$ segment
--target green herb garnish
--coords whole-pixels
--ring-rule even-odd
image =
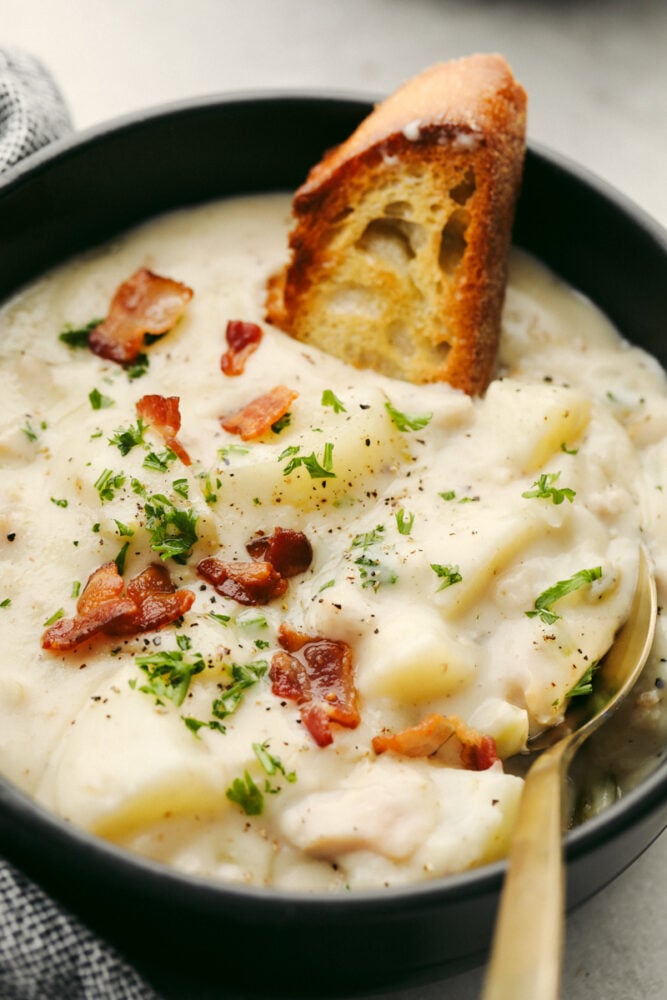
[[[403,432],[419,430],[427,426],[432,418],[433,413],[419,416],[415,415],[409,415],[398,410],[387,400],[385,407],[393,423],[399,431]]]
[[[333,443],[325,443],[321,464],[313,451],[310,455],[304,456],[299,454],[300,446],[288,446],[278,457],[278,461],[282,461],[287,458],[291,459],[282,471],[285,477],[302,466],[307,470],[311,478],[315,479],[336,478],[336,474],[332,471],[333,467]]]
[[[402,508],[397,511],[395,516],[398,530],[401,535],[409,535],[413,527],[415,515],[407,512]]]
[[[108,502],[113,500],[116,491],[124,485],[126,476],[122,473],[115,473],[110,469],[104,469],[94,484],[94,488],[97,490],[102,502]]]
[[[100,318],[96,318],[83,325],[78,327],[68,323],[58,335],[59,340],[72,348],[84,348],[88,347],[89,337],[92,330],[104,321]]]
[[[159,453],[151,451],[145,457],[143,463],[144,468],[160,472],[167,472],[171,464],[176,461],[177,456],[170,448],[166,448],[165,450]]]
[[[119,575],[123,576],[125,569],[125,565],[127,553],[130,543],[128,540],[123,545],[114,559]]]
[[[279,434],[286,428],[291,424],[291,413],[287,412],[270,426],[273,433]]]
[[[245,690],[258,682],[268,669],[268,663],[264,660],[259,660],[245,665],[236,663],[231,664],[231,685],[213,702],[212,713],[216,719],[223,720],[235,712],[243,699]]]
[[[540,594],[535,601],[534,608],[524,613],[529,617],[539,617],[543,623],[549,625],[562,617],[551,610],[554,603],[571,593],[601,578],[603,570],[599,566],[594,568],[580,570],[568,579],[560,581]]]
[[[179,649],[171,651],[162,651],[134,657],[136,663],[147,675],[149,682],[138,689],[143,692],[155,696],[157,703],[162,705],[165,698],[171,701],[178,707],[183,703],[189,689],[192,677],[205,670],[205,662],[200,654],[196,653],[189,657],[185,655],[189,648],[190,643],[186,636],[176,636]]]
[[[50,499],[53,504],[59,507],[64,508],[68,507],[68,499],[57,498],[51,497]]]
[[[435,573],[438,578],[442,581],[436,592],[438,592],[463,580],[458,566],[438,564],[431,563],[431,568]]]
[[[43,623],[44,627],[47,627],[53,624],[57,621],[64,617],[65,614],[64,609],[60,608],[55,612]]]
[[[538,480],[533,483],[534,488],[522,493],[522,498],[536,498],[551,499],[555,505],[559,505],[566,499],[571,503],[576,495],[575,491],[567,487],[559,488],[555,487],[554,484],[560,476],[560,472],[541,474]]]
[[[327,407],[331,407],[335,413],[347,412],[345,406],[340,399],[336,396],[332,390],[327,389],[323,391],[321,399],[321,405]]]
[[[262,814],[264,806],[264,801],[262,792],[255,783],[247,770],[245,770],[243,778],[236,778],[226,792],[227,799],[239,805],[245,814],[250,816]]]
[[[146,526],[151,536],[151,548],[164,560],[172,557],[178,564],[184,564],[198,538],[196,531],[198,516],[193,509],[179,509],[162,494],[156,494],[149,497],[144,505],[144,510],[146,517]]]
[[[590,695],[593,691],[592,681],[595,672],[599,666],[599,661],[594,661],[587,669],[571,689],[566,693],[566,698],[570,698]]]
[[[136,446],[145,444],[144,436],[147,426],[140,417],[136,424],[126,428],[118,428],[109,439],[109,444],[117,446],[124,457]]]
[[[98,389],[94,388],[89,394],[89,400],[93,410],[97,410],[109,408],[115,405],[115,401],[109,397],[100,393]]]

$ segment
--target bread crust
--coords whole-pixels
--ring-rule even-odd
[[[483,392],[493,375],[506,281],[508,251],[525,150],[526,95],[501,55],[477,55],[430,67],[376,107],[346,142],[327,153],[295,194],[292,205],[295,222],[289,238],[290,258],[284,270],[269,281],[266,319],[301,341],[314,345],[359,367],[369,367],[415,383],[445,381],[471,394]]]

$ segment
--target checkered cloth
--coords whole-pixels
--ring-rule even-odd
[[[115,953],[8,863],[0,858],[0,1000],[157,1000],[156,994]],[[16,50],[0,49],[0,173],[72,128],[64,99],[47,71],[30,55]]]
[[[44,145],[70,130],[71,124],[66,105],[55,83],[39,62],[30,55],[14,49],[0,49],[0,171],[7,169]]]

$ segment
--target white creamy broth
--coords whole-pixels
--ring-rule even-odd
[[[0,314],[4,397],[0,425],[0,524],[2,659],[0,666],[0,767],[7,777],[70,822],[182,870],[224,880],[309,888],[395,885],[465,869],[504,855],[522,786],[510,759],[524,750],[529,735],[562,719],[570,691],[609,646],[632,598],[640,539],[650,551],[662,595],[667,585],[667,551],[663,491],[667,454],[667,397],[664,372],[646,353],[627,345],[592,306],[525,255],[514,253],[504,317],[499,375],[482,399],[473,400],[447,386],[415,386],[351,369],[263,323],[264,283],[284,261],[290,206],[286,195],[224,201],[160,218],[51,273],[5,305]],[[40,648],[45,625],[56,614],[75,615],[76,595],[97,567],[115,559],[125,542],[125,579],[158,561],[144,500],[156,494],[195,517],[197,539],[184,563],[165,559],[173,583],[196,593],[193,606],[179,623],[127,639],[99,636],[64,654]],[[195,291],[182,321],[147,349],[150,365],[140,379],[85,350],[72,350],[57,338],[62,327],[105,316],[116,287],[141,266],[184,282]],[[318,747],[293,701],[274,695],[268,673],[282,622],[306,634],[349,644],[361,721],[356,728],[333,725],[333,744]],[[309,569],[289,579],[285,595],[249,608],[220,595],[195,572],[201,558],[247,561],[246,542],[277,527],[303,531],[314,549]],[[623,786],[658,758],[666,739],[663,691],[667,645],[660,620],[653,656],[614,736],[598,742],[593,768]],[[458,760],[374,752],[372,737],[413,727],[432,713],[457,718],[494,741],[499,759],[484,771],[457,766]],[[145,468],[148,451],[163,452],[165,443],[152,431],[125,455],[110,439],[137,422],[136,403],[146,393],[180,397],[181,440],[194,463]],[[281,383],[297,393],[285,428],[248,443],[222,429],[219,419]],[[192,676],[182,705],[152,689],[136,658],[168,652],[188,662],[200,654],[206,667]],[[219,368],[230,318],[260,323],[263,339],[239,377],[226,377]],[[526,615],[552,586],[593,568],[599,572],[551,606],[554,621]],[[251,680],[219,727],[211,706],[238,681],[239,666]],[[328,450],[333,477],[315,480],[302,465],[285,474],[290,457],[313,455],[322,463]],[[240,784],[262,801],[255,813],[226,793]],[[115,484],[105,500],[97,485],[108,472]]]

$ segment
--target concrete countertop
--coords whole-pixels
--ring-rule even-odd
[[[479,51],[502,51],[530,95],[529,137],[576,161],[602,177],[667,227],[667,5],[659,0],[411,0],[186,0],[0,0],[0,45],[16,45],[41,58],[57,78],[79,129],[121,114],[183,98],[221,92],[327,90],[380,97],[430,63]],[[568,1000],[662,1000],[667,994],[667,836],[662,836],[629,870],[568,918],[563,995]],[[480,994],[483,970],[476,969],[435,984],[385,995],[384,1000],[472,1000]]]

